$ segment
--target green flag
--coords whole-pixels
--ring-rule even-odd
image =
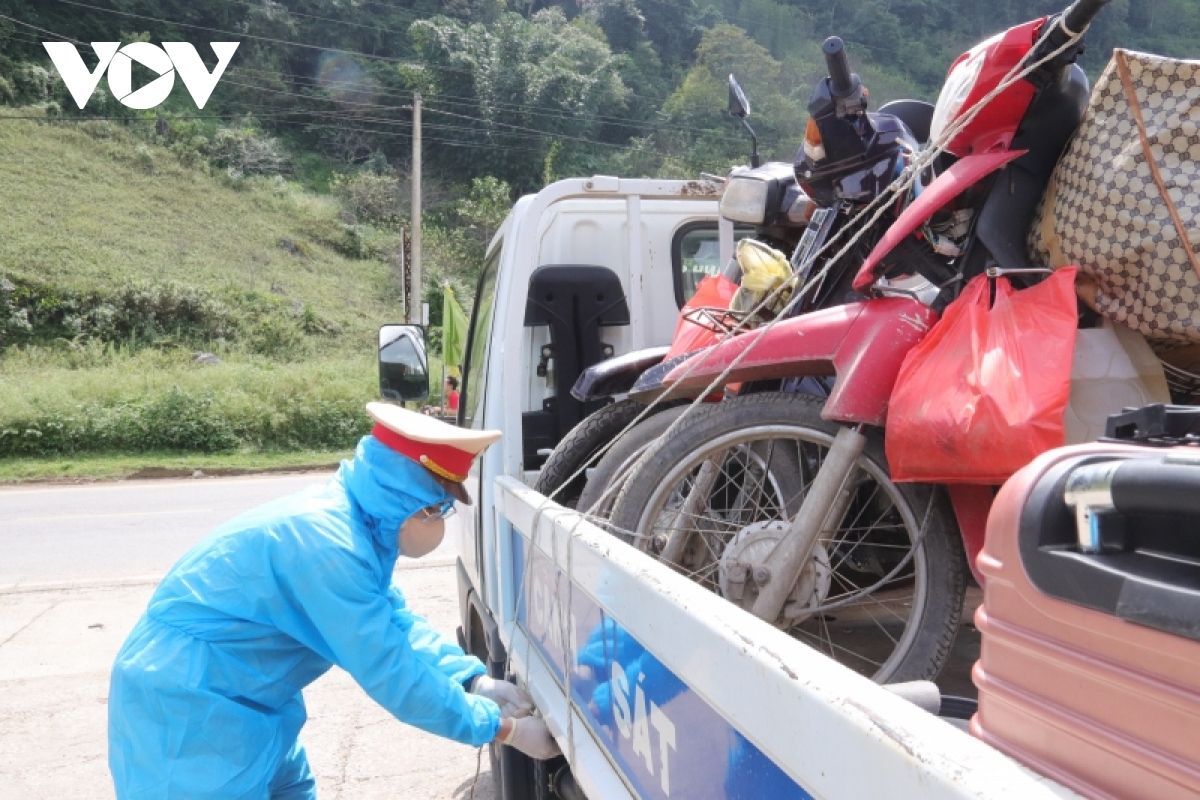
[[[458,303],[450,286],[446,285],[444,289],[443,322],[442,335],[443,357],[447,370],[456,376],[463,361],[468,327],[468,319]]]

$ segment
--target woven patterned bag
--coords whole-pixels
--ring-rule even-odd
[[[1032,263],[1056,268],[1075,264],[1094,284],[1094,300],[1081,288],[1081,296],[1103,315],[1143,334],[1160,352],[1200,342],[1200,140],[1200,61],[1182,61],[1117,49],[1094,89],[1084,120],[1056,169],[1034,219],[1027,243]]]

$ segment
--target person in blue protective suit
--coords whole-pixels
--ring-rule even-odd
[[[315,782],[297,735],[307,718],[301,690],[336,664],[345,669],[374,700],[403,722],[475,747],[498,740],[540,760],[558,755],[558,748],[525,692],[509,682],[489,679],[482,663],[439,634],[409,608],[391,573],[399,556],[421,557],[439,545],[455,499],[470,502],[462,484],[473,458],[501,435],[497,432],[464,430],[394,406],[371,402],[367,410],[378,424],[328,484],[255,509],[221,526],[189,552],[166,575],[114,661],[109,695],[109,762],[118,798],[315,798]]]

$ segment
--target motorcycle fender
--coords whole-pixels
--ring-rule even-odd
[[[984,177],[1026,153],[1026,149],[966,155],[940,175],[913,201],[887,230],[873,249],[856,276],[853,285],[855,290],[863,292],[877,280],[876,268],[891,250],[926,221],[938,210]]]
[[[910,298],[883,298],[825,309],[778,323],[769,329],[747,332],[701,352],[674,368],[662,382],[672,393],[696,394],[729,368],[723,383],[789,378],[811,375],[836,375],[836,381],[822,413],[824,419],[881,426],[886,422],[887,405],[904,357],[926,335],[938,317],[932,309]]]
[[[670,347],[653,347],[632,352],[603,361],[585,369],[581,374],[572,388],[571,393],[574,398],[583,402],[600,399],[627,392],[632,388],[639,377],[644,371],[662,362]]]
[[[985,578],[976,563],[978,557],[984,545],[987,520],[995,494],[995,487],[969,484],[952,484],[947,487],[963,541],[969,566],[975,579],[982,588],[985,584]]]

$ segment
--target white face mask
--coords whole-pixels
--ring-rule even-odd
[[[445,534],[445,520],[437,517],[430,519],[424,517],[423,512],[419,511],[401,525],[399,532],[399,548],[402,555],[412,558],[420,558],[431,552],[441,544]]]

